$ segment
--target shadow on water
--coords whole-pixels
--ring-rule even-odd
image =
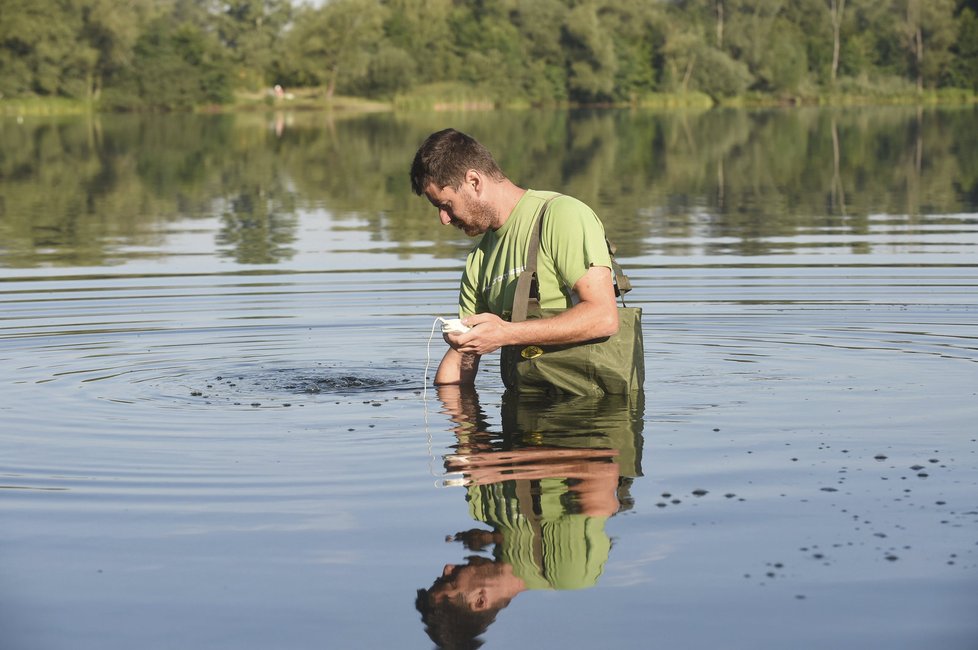
[[[480,526],[448,536],[448,540],[460,542],[470,554],[461,565],[448,564],[429,588],[417,590],[416,605],[429,636],[440,648],[477,648],[483,644],[481,636],[518,594],[528,590],[579,590],[597,585],[613,545],[604,527],[609,518],[634,506],[630,488],[635,478],[642,475],[644,395],[558,398],[523,397],[506,392],[501,407],[502,432],[493,432],[474,388],[441,387],[437,394],[455,427],[454,452],[443,457],[446,471],[460,476],[446,480],[446,484],[464,487],[471,517]]]

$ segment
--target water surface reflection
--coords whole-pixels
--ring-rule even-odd
[[[864,255],[897,239],[921,252],[960,252],[967,246],[978,196],[978,109],[878,109],[708,112],[538,111],[335,118],[321,114],[290,115],[287,120],[268,115],[97,116],[56,121],[37,119],[0,123],[0,267],[100,266],[217,251],[221,260],[243,264],[280,264],[294,260],[312,243],[298,222],[308,212],[355,230],[366,221],[373,245],[405,257],[423,255],[455,260],[468,246],[468,240],[451,229],[434,228],[431,215],[409,190],[406,167],[421,139],[448,124],[475,135],[500,156],[500,163],[522,187],[563,190],[597,209],[622,257],[699,254],[758,256],[832,250]],[[189,219],[218,234],[206,251],[167,246],[175,224]],[[330,251],[331,242],[319,239],[316,252]]]
[[[51,650],[393,648],[431,648],[412,595],[437,591],[445,564],[510,574],[523,588],[481,637],[499,648],[604,648],[648,645],[729,650],[910,648],[974,649],[978,633],[978,440],[974,433],[978,265],[978,109],[898,109],[673,112],[613,111],[336,116],[105,116],[0,122],[0,480],[0,646]],[[433,319],[456,304],[460,261],[473,241],[437,223],[408,186],[405,167],[424,136],[449,124],[471,133],[502,154],[501,164],[528,187],[561,189],[597,207],[635,286],[632,301],[643,308],[647,374],[645,406],[598,414],[596,406],[511,402],[488,371],[478,399],[443,395],[446,420],[428,425],[434,394],[425,388]],[[642,454],[642,419],[656,449]]]
[[[545,398],[504,394],[501,409],[502,432],[493,434],[474,387],[440,386],[437,395],[453,423],[457,442],[443,460],[447,472],[462,476],[448,483],[465,487],[470,516],[479,526],[448,536],[472,553],[463,564],[448,564],[430,588],[418,590],[416,604],[431,639],[442,648],[478,647],[487,628],[518,594],[528,590],[577,590],[597,585],[613,545],[604,525],[609,518],[634,506],[629,487],[640,474],[643,443],[644,393],[628,396]]]

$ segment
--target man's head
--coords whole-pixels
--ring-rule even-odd
[[[501,206],[499,189],[512,186],[500,169],[487,149],[470,136],[452,129],[448,129],[430,135],[419,149],[412,165],[411,174],[412,186],[415,192],[426,197],[437,209],[442,225],[454,225],[471,237],[499,227],[508,215],[511,207],[507,207],[504,216]]]
[[[460,189],[469,170],[474,170],[496,181],[502,181],[505,176],[486,147],[470,136],[454,129],[447,129],[430,134],[418,150],[413,161],[410,174],[413,191],[420,196],[433,183],[438,189],[448,187],[456,191]]]
[[[440,648],[473,650],[484,644],[480,637],[495,620],[499,611],[508,606],[513,596],[526,587],[521,580],[513,577],[511,567],[479,556],[472,556],[467,559],[467,564],[459,566],[451,565],[446,566],[443,575],[437,578],[431,588],[417,590],[416,607],[420,613],[428,635]]]

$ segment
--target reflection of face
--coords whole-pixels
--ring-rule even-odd
[[[485,233],[495,225],[497,213],[488,203],[474,196],[469,185],[463,184],[458,191],[448,186],[439,188],[435,183],[431,183],[425,190],[425,195],[428,199],[438,210],[440,220],[443,225],[453,225],[470,236],[474,236]]]
[[[506,606],[513,596],[525,589],[525,583],[513,573],[511,564],[486,561],[462,566],[446,565],[442,576],[430,590],[436,598],[456,599],[460,598],[471,611],[480,611],[488,609],[499,609]]]

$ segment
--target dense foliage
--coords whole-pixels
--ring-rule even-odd
[[[387,100],[399,95],[454,94],[468,88],[494,104],[637,102],[653,94],[699,92],[716,100],[755,92],[784,98],[813,97],[829,93],[885,94],[951,87],[978,90],[978,0],[331,0],[315,5],[294,5],[288,0],[0,0],[0,97],[63,97],[101,101],[109,107],[179,108],[227,102],[235,91],[263,92],[273,85],[322,87],[329,97],[335,93]]]

